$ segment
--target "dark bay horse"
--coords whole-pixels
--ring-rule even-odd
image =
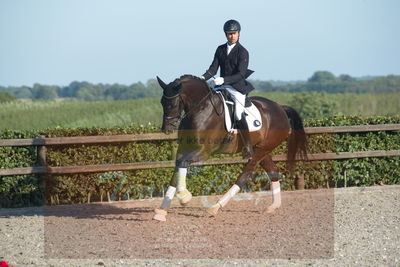
[[[163,95],[161,101],[164,113],[162,127],[163,132],[170,133],[178,128],[178,140],[179,144],[176,159],[176,169],[161,205],[155,212],[153,219],[165,222],[168,209],[175,193],[182,205],[186,205],[193,195],[186,189],[186,179],[187,169],[192,163],[205,161],[212,153],[240,153],[243,147],[241,139],[237,133],[227,133],[224,122],[224,108],[220,95],[211,89],[205,81],[195,76],[185,75],[166,85],[158,76],[158,81],[163,90]],[[249,133],[254,152],[252,157],[245,165],[242,172],[238,177],[236,182],[217,203],[206,211],[215,216],[220,208],[225,206],[228,202],[246,183],[251,177],[252,173],[259,163],[266,172],[271,180],[271,187],[273,199],[272,205],[268,207],[267,212],[272,212],[281,206],[280,189],[280,175],[270,155],[271,151],[284,141],[288,141],[288,155],[289,171],[294,169],[296,155],[306,157],[306,137],[303,126],[302,120],[299,115],[293,108],[280,105],[270,100],[260,97],[250,97],[252,103],[259,109],[262,119],[262,129]]]

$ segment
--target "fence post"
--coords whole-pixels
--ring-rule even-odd
[[[177,152],[178,148],[178,144],[177,146],[178,142],[176,141],[172,141],[171,144],[172,144],[171,153],[171,160],[176,160]]]
[[[46,146],[44,145],[40,145],[38,146],[37,147],[37,165],[41,167],[45,167],[47,166],[46,153]],[[49,195],[46,183],[48,181],[49,177],[50,174],[46,173],[44,173],[40,176],[42,176],[42,182],[44,190],[43,194],[44,194],[43,199],[45,206],[47,201],[46,200],[48,195]],[[51,206],[53,203],[53,199],[50,195],[51,203],[50,202]]]
[[[39,166],[41,166],[45,167],[47,165],[46,162],[46,146],[42,145],[38,146],[37,147],[37,162]]]
[[[305,186],[304,173],[302,173],[296,177],[295,180],[295,189],[298,190],[304,190]]]

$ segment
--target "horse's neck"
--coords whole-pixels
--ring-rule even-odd
[[[188,85],[181,88],[181,95],[183,99],[185,111],[187,113],[193,109],[195,109],[199,108],[204,105],[207,105],[207,101],[208,95],[210,91],[207,87],[203,86],[202,87],[200,83],[197,83],[192,86]]]
[[[218,95],[214,93],[207,87],[193,87],[191,88],[183,87],[181,93],[183,96],[185,108],[185,112],[193,123],[200,127],[204,129],[209,127],[216,128],[224,127],[224,122],[222,114],[223,114],[223,108],[221,100]]]

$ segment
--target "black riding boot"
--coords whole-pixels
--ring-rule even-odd
[[[238,127],[238,131],[241,137],[243,144],[243,157],[244,159],[248,159],[252,157],[253,153],[253,148],[251,143],[250,134],[247,122],[245,118],[245,116],[243,113],[241,120],[237,122]]]

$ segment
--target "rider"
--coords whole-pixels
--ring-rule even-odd
[[[216,74],[219,67],[220,67],[220,77],[214,78],[214,84],[227,90],[231,95],[235,103],[235,118],[237,122],[238,130],[244,144],[243,158],[251,158],[253,152],[248,125],[246,121],[244,111],[246,95],[255,88],[250,83],[245,80],[254,71],[248,70],[249,58],[249,52],[239,43],[239,39],[241,27],[238,21],[234,20],[228,20],[223,27],[224,32],[228,42],[222,45],[217,48],[212,62],[208,70],[200,77],[208,80]]]

